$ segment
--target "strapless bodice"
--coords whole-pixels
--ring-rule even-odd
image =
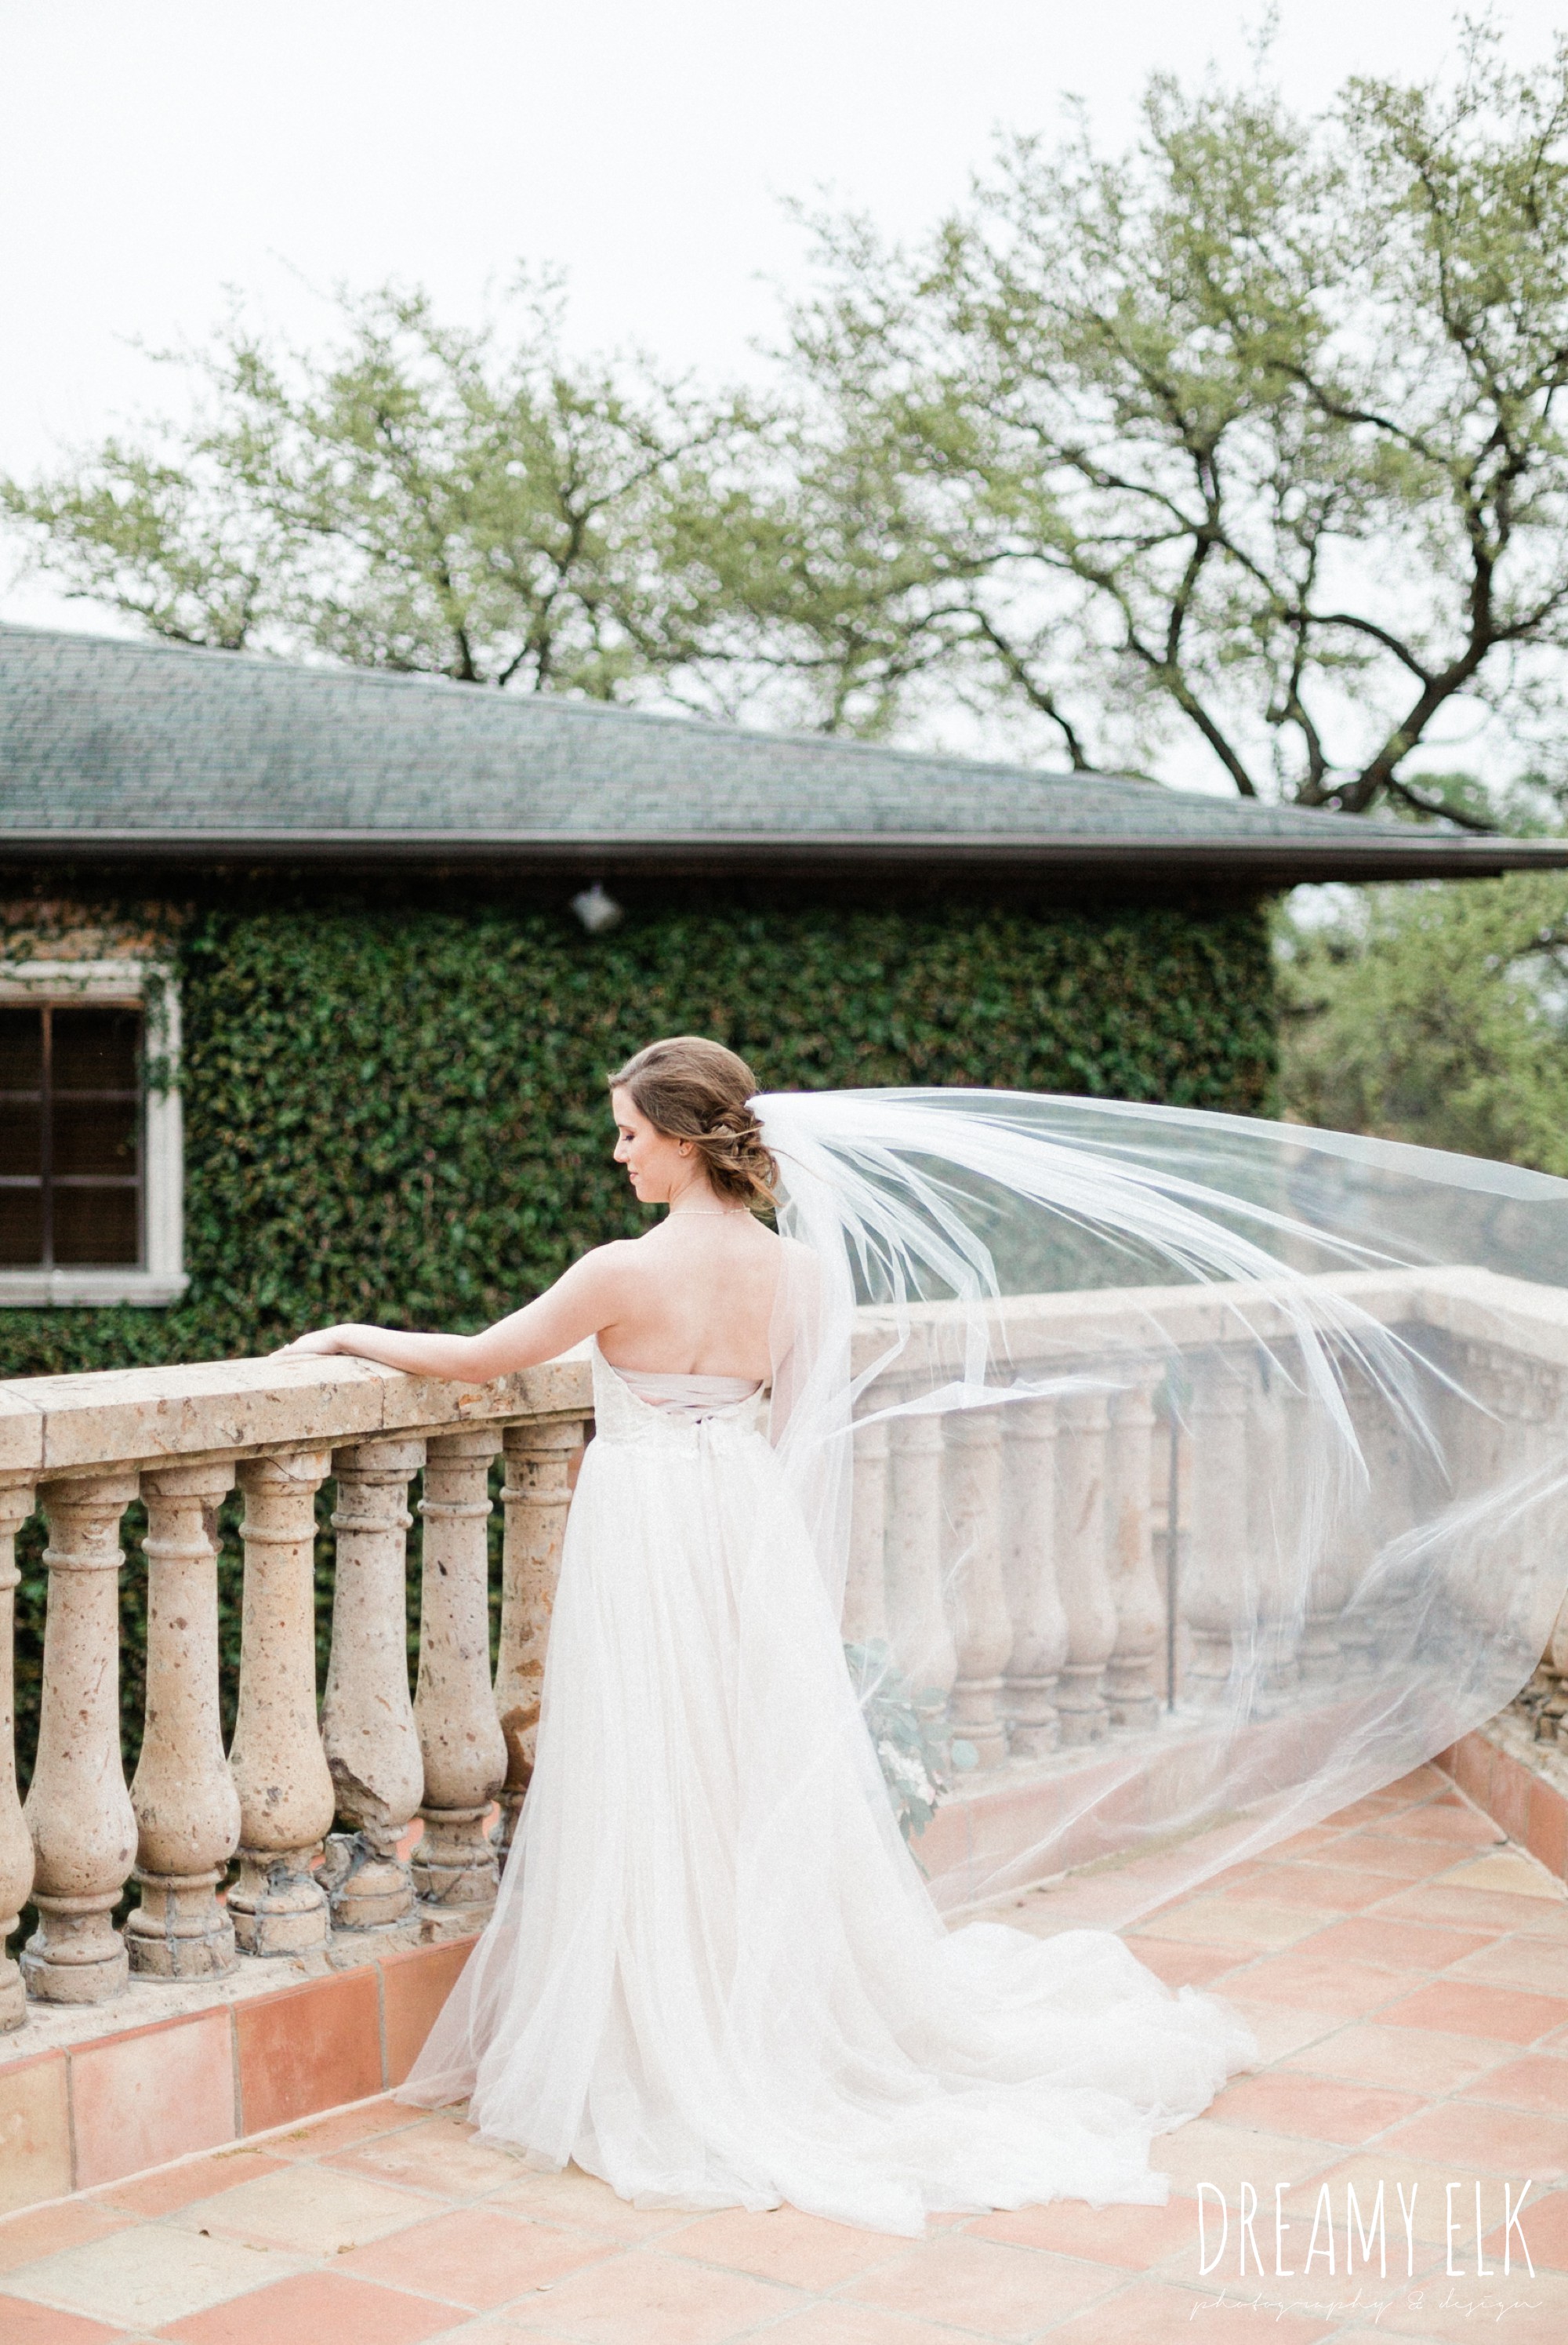
[[[731,1425],[748,1432],[757,1428],[764,1401],[764,1386],[755,1380],[740,1377],[616,1368],[605,1360],[595,1342],[592,1351],[597,1439],[632,1440],[704,1426]]]

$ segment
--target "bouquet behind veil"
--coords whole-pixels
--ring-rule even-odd
[[[774,1438],[807,1519],[899,1815],[940,1905],[967,1908],[1074,1874],[1085,1918],[1116,1924],[1411,1770],[1507,1705],[1535,1671],[1568,1585],[1568,1184],[1522,1169],[1366,1139],[1182,1110],[994,1091],[912,1091],[764,1095],[754,1102],[784,1177],[779,1228],[791,1244],[774,1325]]]

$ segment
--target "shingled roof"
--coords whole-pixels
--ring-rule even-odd
[[[548,696],[517,696],[446,682],[0,625],[0,863],[247,865],[328,862],[613,874],[635,870],[830,872],[923,865],[1016,876],[1070,868],[1104,878],[1207,877],[1268,888],[1307,880],[1478,875],[1568,860],[1565,842],[1492,838],[1169,789],[1116,776],[1058,773],[811,736],[782,735]]]

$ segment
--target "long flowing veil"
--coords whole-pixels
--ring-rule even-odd
[[[957,1912],[1068,1879],[1086,1919],[1117,1924],[1407,1771],[1508,1704],[1535,1670],[1568,1587],[1568,1457],[1561,1434],[1568,1365],[1568,1183],[1508,1165],[1220,1114],[999,1091],[919,1090],[761,1095],[754,1103],[784,1177],[779,1227],[791,1243],[774,1331],[774,1439],[808,1519],[892,1796],[940,1906]]]

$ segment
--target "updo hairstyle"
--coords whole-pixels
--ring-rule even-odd
[[[662,1133],[691,1142],[715,1191],[723,1197],[758,1213],[773,1206],[778,1174],[775,1160],[762,1142],[759,1122],[747,1102],[760,1086],[747,1064],[729,1049],[703,1037],[684,1035],[654,1041],[632,1055],[609,1080],[609,1088],[626,1090],[639,1110]]]

